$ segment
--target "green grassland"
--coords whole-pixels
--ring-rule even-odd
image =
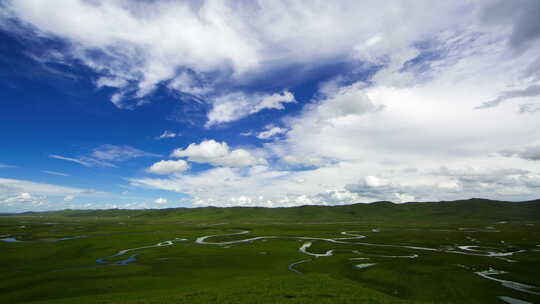
[[[15,238],[17,242],[0,241],[0,303],[506,303],[498,297],[504,296],[532,303],[540,303],[540,256],[540,201],[513,203],[474,199],[453,202],[392,204],[388,202],[331,207],[309,206],[290,208],[185,208],[161,210],[73,210],[0,216],[0,238]],[[476,273],[492,269],[505,273],[490,274],[491,278],[529,285],[528,290],[513,289]],[[111,257],[119,251],[138,247],[119,256]],[[265,236],[272,236],[245,242],[236,241]],[[308,242],[307,254],[298,249]],[[309,254],[324,254],[330,251],[329,256],[315,256]],[[215,235],[199,242],[197,238]],[[457,246],[478,246],[463,249]]]

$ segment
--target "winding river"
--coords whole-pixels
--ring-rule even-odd
[[[505,287],[516,290],[518,291],[535,295],[540,295],[540,292],[532,290],[538,290],[539,288],[535,286],[525,284],[507,280],[499,279],[492,276],[496,275],[505,274],[509,272],[501,271],[490,268],[489,270],[479,272],[475,272],[475,274],[487,279],[495,281],[501,283]]]
[[[173,240],[170,240],[158,243],[154,245],[133,248],[121,250],[116,253],[116,254],[96,259],[96,263],[104,264],[108,263],[107,260],[113,258],[125,255],[127,253],[132,251],[144,249],[157,247],[170,246],[174,244],[174,242],[188,241],[186,240],[188,239],[181,238],[177,238]],[[126,265],[132,262],[136,261],[136,255],[132,255],[127,259],[119,261],[109,264],[110,265]]]
[[[223,234],[203,236],[196,238],[195,243],[202,245],[227,246],[244,243],[248,243],[261,240],[262,241],[270,239],[293,239],[306,241],[297,249],[302,253],[316,258],[323,257],[330,257],[334,255],[334,249],[326,251],[325,253],[314,253],[307,250],[313,246],[313,241],[321,241],[338,244],[346,244],[378,247],[399,248],[421,251],[437,252],[466,255],[479,256],[503,259],[509,262],[517,262],[506,258],[515,254],[526,252],[526,250],[520,250],[508,252],[497,252],[492,248],[485,248],[475,245],[464,245],[456,246],[455,249],[440,249],[425,247],[361,242],[357,241],[366,237],[360,234],[356,231],[344,231],[339,233],[344,237],[332,238],[327,238],[300,236],[261,236],[229,241],[213,242],[208,240],[216,237],[239,236],[248,234],[251,232],[246,230],[227,234]],[[188,241],[184,238],[175,238],[177,239],[164,241],[153,245],[132,248],[120,250],[115,254],[96,259],[95,262],[102,265],[108,265],[112,266],[121,265],[127,265],[133,262],[137,261],[137,254],[133,254],[122,260],[111,261],[111,259],[126,255],[128,253],[145,249],[160,247],[170,246],[177,242]],[[534,286],[507,280],[499,279],[493,276],[507,273],[490,268],[489,270],[476,272],[474,273],[486,279],[498,282],[503,286],[514,290],[535,295],[540,295],[539,288]],[[382,258],[403,258],[414,259],[419,257],[418,253],[409,255],[370,255],[370,256]],[[304,274],[293,267],[297,265],[311,261],[311,259],[305,259],[289,264],[288,269],[292,272],[299,274]],[[8,235],[2,235],[1,242],[19,242],[17,239]],[[501,296],[500,299],[509,303],[527,303],[520,300]],[[56,242],[79,238],[88,237],[85,235],[80,236],[68,237],[52,240],[51,241]],[[355,264],[356,268],[362,269],[376,265],[376,263]],[[365,260],[370,258],[364,257],[350,258],[350,260]],[[484,232],[496,232],[493,230],[481,231]],[[468,238],[469,241],[475,242],[475,239]],[[359,252],[354,250],[353,253],[360,254]]]

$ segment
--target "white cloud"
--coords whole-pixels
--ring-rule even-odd
[[[436,32],[459,20],[465,22],[464,10],[474,11],[469,3],[435,3],[425,0],[404,6],[400,1],[347,1],[338,4],[316,1],[301,5],[293,1],[269,2],[202,1],[198,3],[164,1],[131,5],[127,2],[104,1],[88,2],[81,0],[59,5],[52,9],[46,1],[7,1],[6,14],[38,29],[39,35],[60,37],[70,43],[72,56],[104,75],[97,82],[98,86],[119,87],[118,93],[113,95],[112,100],[118,107],[129,107],[125,100],[141,98],[153,91],[159,83],[165,83],[171,89],[195,95],[208,94],[216,82],[248,82],[260,74],[295,65],[319,63],[323,65],[337,58],[347,61],[357,58],[368,61],[378,62],[394,54],[394,50],[410,41],[421,40],[429,31]],[[281,108],[284,100],[292,101],[292,94],[285,92],[283,98],[273,95],[251,109],[256,112],[265,108]],[[215,111],[222,114],[224,106],[218,105]],[[362,21],[358,21],[358,15],[363,15]],[[207,75],[218,74],[213,79]],[[394,24],[401,24],[398,30]]]
[[[168,200],[164,198],[159,198],[154,201],[154,202],[158,204],[164,204],[168,202]]]
[[[181,134],[177,133],[167,130],[166,130],[159,136],[155,138],[157,139],[161,139],[174,138],[180,136],[180,135]]]
[[[287,73],[289,78],[305,76],[301,71],[339,61],[363,66],[386,65],[374,78],[389,78],[397,74],[407,75],[400,72],[401,66],[420,53],[415,43],[422,42],[450,29],[459,30],[469,25],[478,26],[478,14],[490,1],[438,1],[421,0],[405,5],[400,0],[378,1],[344,1],[338,4],[321,1],[300,4],[293,1],[201,1],[196,3],[168,1],[138,2],[135,6],[129,1],[92,1],[76,0],[51,7],[49,2],[44,0],[6,1],[4,14],[21,22],[0,22],[1,26],[9,30],[23,32],[28,36],[36,35],[63,39],[69,46],[65,56],[55,56],[64,63],[67,57],[74,58],[101,74],[95,85],[118,88],[110,99],[119,108],[131,108],[148,102],[143,99],[161,83],[170,89],[202,97],[212,103],[213,108],[209,114],[207,126],[236,120],[264,109],[283,109],[283,102],[294,102],[294,96],[288,91],[273,95],[238,93],[223,95],[214,89],[231,83],[243,85],[262,79],[276,71],[291,69],[297,73]],[[521,3],[515,11],[524,11],[526,16],[531,16]],[[20,23],[32,29],[20,29]]]
[[[492,100],[483,103],[475,108],[478,109],[484,109],[494,107],[502,103],[512,99],[521,98],[528,98],[540,96],[540,85],[536,84],[532,84],[525,88],[521,89],[516,89],[509,91],[501,92],[498,97]]]
[[[351,63],[359,59],[364,66],[385,65],[373,78],[378,81],[383,78],[396,84],[411,76],[400,69],[423,50],[422,43],[444,33],[472,30],[478,33],[494,31],[505,34],[507,42],[515,49],[532,49],[539,36],[534,26],[538,5],[533,1],[520,1],[506,14],[499,13],[506,5],[497,1],[438,1],[420,0],[404,5],[400,0],[378,1],[343,1],[339,3],[316,1],[301,4],[294,1],[202,1],[198,2],[156,1],[133,4],[129,1],[92,1],[76,0],[51,7],[48,0],[12,0],[5,3],[4,19],[16,18],[19,23],[3,21],[0,25],[9,30],[63,39],[70,47],[66,56],[50,56],[51,60],[66,61],[66,57],[73,57],[102,75],[96,82],[97,86],[117,87],[119,91],[111,97],[118,107],[130,107],[124,99],[133,99],[133,104],[141,104],[137,100],[152,92],[161,83],[174,90],[196,95],[208,95],[215,86],[224,82],[247,83],[252,79],[260,79],[261,75],[285,68],[324,65],[338,60]],[[269,98],[253,108],[278,108],[283,105],[276,98]],[[226,113],[226,106],[216,105],[216,113]],[[32,31],[21,29],[20,24],[32,27]],[[221,121],[211,120],[211,125]]]
[[[150,153],[128,146],[120,146],[105,144],[107,145],[102,145],[93,150],[90,156],[96,159],[106,161],[112,161],[116,162],[119,161],[123,161],[134,158],[143,157],[156,157],[161,156],[158,154]]]
[[[281,92],[283,93],[264,96],[260,102],[259,102],[251,109],[250,114],[256,113],[262,110],[267,109],[276,109],[280,110],[284,109],[284,103],[292,103],[296,102],[294,95],[288,91]]]
[[[241,92],[237,92],[219,96],[212,100],[212,108],[207,116],[208,120],[205,126],[209,127],[217,124],[229,122],[237,120],[266,109],[275,109],[280,110],[284,109],[283,103],[287,103],[296,102],[292,93],[288,91],[271,95],[258,93],[252,94],[246,94]]]
[[[217,142],[214,140],[204,140],[200,144],[192,143],[185,149],[176,149],[171,154],[172,157],[186,157],[190,161],[200,163],[207,163],[215,166],[234,167],[240,167],[253,166],[262,164],[266,164],[266,162],[263,158],[259,158],[252,155],[252,153],[244,149],[238,149],[230,150],[226,142]]]
[[[41,171],[43,172],[51,175],[62,176],[68,176],[70,175],[61,172],[46,170]]]
[[[202,83],[197,82],[194,76],[189,74],[186,72],[181,72],[168,84],[168,88],[179,91],[185,93],[197,96],[203,96],[211,92],[213,88],[206,86]]]
[[[70,208],[85,209],[112,208],[153,208],[152,204],[145,198],[132,195],[110,193],[87,189],[76,188],[50,184],[34,182],[23,180],[0,178],[0,212],[15,212],[34,211],[57,210]],[[176,202],[182,204],[187,204],[181,199]],[[107,200],[114,203],[106,202]]]
[[[375,63],[388,63],[366,82],[335,81],[321,86],[320,92],[299,114],[282,120],[288,130],[283,139],[265,143],[262,149],[267,158],[276,158],[292,166],[306,166],[300,171],[285,171],[279,167],[266,167],[256,172],[220,168],[180,178],[132,180],[133,185],[187,193],[193,196],[196,204],[225,206],[235,204],[273,206],[326,202],[338,203],[383,200],[401,201],[418,200],[443,200],[479,197],[496,199],[521,200],[537,198],[540,172],[540,162],[534,162],[540,132],[536,113],[522,114],[518,103],[505,102],[482,111],[473,108],[482,102],[494,99],[511,89],[529,87],[531,75],[525,72],[537,59],[540,47],[537,42],[517,55],[508,49],[508,30],[476,24],[466,15],[464,25],[448,31],[433,32],[427,46],[417,49],[409,36],[397,37],[372,31],[372,35],[381,35],[369,48],[381,48],[372,54],[385,54],[371,58]],[[429,59],[409,61],[419,54]],[[444,164],[449,170],[439,170]]]
[[[153,165],[146,169],[147,172],[155,174],[160,174],[164,175],[166,174],[179,173],[187,170],[191,167],[186,161],[182,160],[163,160],[153,164]]]
[[[3,168],[15,168],[16,166],[6,164],[2,163],[0,163],[0,169]]]
[[[81,159],[75,158],[65,157],[60,155],[52,154],[49,157],[56,159],[58,159],[73,162],[89,167],[93,165],[89,162],[85,161]]]
[[[383,187],[389,185],[390,183],[388,180],[382,179],[375,176],[366,176],[364,181],[365,185],[366,185],[370,187]]]
[[[29,181],[14,179],[0,178],[0,194],[6,193],[10,194],[17,193],[29,193],[41,195],[55,195],[78,194],[83,193],[88,190],[83,189],[68,187],[53,185],[52,184],[38,183]]]
[[[24,201],[32,199],[32,195],[28,193],[21,193],[21,194],[10,199],[11,200],[19,200]]]
[[[0,202],[0,206],[4,207],[8,207],[22,205],[30,206],[33,208],[38,207],[42,205],[47,203],[47,197],[43,196],[34,196],[27,192],[23,192],[18,195],[9,197],[1,201]]]
[[[332,163],[329,159],[324,159],[318,156],[312,155],[301,155],[299,156],[287,155],[283,157],[283,161],[287,164],[292,166],[305,167],[321,167],[326,166]]]
[[[120,107],[139,104],[159,84],[193,96],[193,100],[209,102],[212,107],[207,117],[207,127],[237,120],[265,109],[280,109],[295,99],[287,90],[297,77],[304,79],[308,71],[339,62],[347,65],[350,72],[324,84],[314,98],[304,105],[302,111],[279,122],[288,132],[278,139],[264,143],[258,150],[230,149],[227,144],[209,140],[173,151],[173,156],[217,166],[206,171],[160,178],[130,179],[131,185],[188,193],[196,204],[285,206],[299,204],[362,202],[376,200],[437,200],[478,196],[514,200],[535,198],[538,193],[540,162],[535,161],[540,130],[537,116],[540,42],[537,24],[538,1],[531,0],[508,3],[497,1],[376,1],[312,1],[308,4],[291,1],[221,1],[141,3],[128,9],[129,2],[77,1],[52,6],[46,1],[21,0],[6,2],[6,14],[37,27],[39,35],[59,37],[71,43],[70,55],[106,77],[97,83],[120,86],[111,99]],[[237,88],[247,88],[264,79],[276,94],[239,92]],[[108,158],[87,156],[76,158],[60,158],[91,166],[91,160],[113,165]],[[473,109],[486,101],[493,106],[482,110]],[[279,160],[269,164],[262,158]],[[449,170],[440,170],[442,164]]]
[[[100,77],[96,82],[96,86],[99,88],[104,86],[116,88],[121,88],[125,87],[129,84],[128,83],[125,79],[117,77]]]
[[[310,108],[306,112],[314,122],[319,125],[340,123],[349,120],[354,120],[360,116],[384,110],[384,104],[375,104],[365,93],[366,84],[362,82],[358,82],[351,85],[337,88],[331,91],[321,90],[320,99],[317,104]]]
[[[131,6],[128,2],[104,1],[93,2],[81,1],[74,1],[57,5],[53,12],[48,1],[23,1],[8,1],[9,14],[40,29],[42,35],[54,35],[65,39],[72,44],[71,54],[92,68],[100,72],[109,72],[111,78],[135,81],[136,86],[133,98],[140,98],[153,91],[158,83],[175,77],[177,68],[181,67],[204,72],[219,70],[224,66],[230,66],[238,74],[258,65],[259,61],[255,48],[256,42],[240,31],[240,25],[233,9],[226,4],[211,1],[196,5],[185,2],[168,2],[140,3]],[[92,56],[88,54],[89,50],[100,52],[101,56]],[[124,99],[129,90],[123,88],[120,99]],[[124,102],[116,100],[115,104],[124,107]]]
[[[287,129],[271,125],[269,125],[265,127],[265,131],[260,132],[256,137],[260,139],[267,140],[277,136],[277,135],[284,134],[287,132]]]
[[[407,202],[414,202],[415,198],[414,196],[403,193],[395,193],[395,196],[399,203],[400,202],[402,203]]]
[[[407,174],[397,174],[390,169],[373,166],[366,168],[365,164],[351,163],[341,163],[331,166],[305,171],[279,171],[263,166],[254,167],[248,170],[237,168],[216,168],[194,174],[174,176],[162,179],[150,178],[129,179],[132,186],[170,191],[189,194],[192,198],[192,204],[199,206],[233,206],[237,205],[277,207],[304,204],[328,205],[360,203],[384,200],[399,202],[420,200],[431,201],[480,197],[499,199],[521,200],[534,198],[540,185],[540,174],[517,170],[479,171],[473,175],[464,175],[456,176],[457,172],[466,172],[470,169],[453,169],[454,175],[442,175],[439,170],[411,171]],[[364,172],[373,170],[378,172],[385,177],[370,175],[361,177]]]
[[[64,203],[62,197],[66,197],[78,195],[86,195],[90,194],[88,190],[42,183],[38,183],[29,181],[13,179],[0,178],[0,210],[3,212],[16,212],[34,210],[48,210],[68,207]]]
[[[140,150],[130,146],[121,146],[106,144],[93,149],[88,155],[84,155],[77,157],[67,157],[54,154],[50,155],[51,158],[59,159],[77,163],[87,167],[117,167],[115,163],[124,161],[135,158],[144,157],[159,157],[161,155]]]
[[[191,175],[172,176],[164,179],[147,178],[129,179],[132,186],[173,191],[181,193],[186,193],[192,196],[192,203],[197,206],[260,206],[273,207],[292,206],[306,204],[328,205],[367,202],[357,194],[343,189],[321,189],[320,185],[313,184],[315,174],[310,174],[306,172],[276,171],[264,166],[257,166],[246,170],[239,168],[216,168]]]

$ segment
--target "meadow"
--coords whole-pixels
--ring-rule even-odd
[[[519,303],[540,303],[540,201],[513,203],[482,200],[467,200],[452,202],[393,204],[386,202],[335,207],[257,208],[211,208],[152,210],[103,210],[85,211],[73,210],[0,216],[0,303]]]

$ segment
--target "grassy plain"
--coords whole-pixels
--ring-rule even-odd
[[[432,303],[504,303],[500,297],[504,296],[533,303],[540,301],[540,274],[540,202],[512,203],[481,200],[468,200],[455,202],[395,205],[388,203],[334,207],[262,208],[216,208],[149,210],[61,211],[57,212],[20,214],[0,217],[0,238],[15,238],[17,242],[0,241],[0,303]],[[526,291],[513,289],[477,274],[491,269],[506,273],[490,274],[491,278],[529,285]],[[331,250],[329,256],[314,256],[298,251],[307,242],[313,243],[306,251],[313,254],[324,254]],[[233,241],[262,236],[274,236],[238,244]],[[340,232],[366,236],[347,240],[338,239],[350,237]],[[133,250],[115,257],[109,257],[122,250],[151,246]],[[203,240],[211,244],[196,243],[198,237],[217,235]],[[298,239],[301,237],[325,238],[335,241]],[[240,235],[227,234],[250,231]]]

